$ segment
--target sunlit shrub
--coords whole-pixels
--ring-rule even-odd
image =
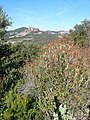
[[[82,50],[73,45],[73,43],[65,41],[61,42],[59,41],[55,41],[49,44],[45,47],[45,51],[40,56],[37,61],[36,61],[32,64],[30,69],[34,77],[33,76],[33,80],[35,80],[37,86],[38,92],[39,103],[38,103],[43,112],[47,114],[47,116],[53,112],[53,100],[54,96],[58,96],[60,102],[67,105],[74,113],[75,116],[80,117],[81,113],[80,111],[83,111],[86,103],[86,98],[88,77],[88,69],[87,60],[84,56]]]

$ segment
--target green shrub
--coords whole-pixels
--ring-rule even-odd
[[[21,80],[22,82],[24,81],[20,78],[25,78],[25,74],[24,67],[25,63],[30,62],[36,58],[38,54],[37,54],[39,51],[39,47],[37,47],[37,45],[28,44],[30,45],[24,44],[13,44],[15,45],[9,44],[5,44],[5,43],[0,45],[0,120],[29,120],[36,119],[38,120],[41,112],[36,109],[38,109],[37,104],[36,98],[33,96],[34,97],[29,96],[25,96],[21,97],[17,91],[17,90],[14,90],[14,86],[16,88],[17,83]]]
[[[37,105],[36,98],[28,96],[25,96],[21,97],[18,93],[17,94],[15,90],[10,90],[5,96],[4,100],[3,98],[4,102],[4,106],[0,111],[0,120],[34,120],[34,119],[36,120],[38,117],[39,113]]]
[[[39,48],[35,45],[30,44],[26,45],[28,44],[13,44],[15,45],[9,44],[4,44],[6,43],[0,45],[0,97],[3,97],[4,93],[10,89],[13,83],[13,87],[15,86],[19,79],[21,79],[23,76],[23,68],[25,64],[25,62],[29,61],[30,62],[36,57],[38,52],[39,52]]]

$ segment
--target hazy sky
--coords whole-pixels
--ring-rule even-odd
[[[86,19],[90,19],[90,0],[0,0],[0,5],[3,6],[3,7],[7,14],[11,17],[13,21],[13,25],[8,29],[13,29],[24,26],[27,27],[36,27],[42,30],[69,30],[69,29],[74,27],[76,23],[79,23],[86,18]]]

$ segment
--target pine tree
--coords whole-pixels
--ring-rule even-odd
[[[7,15],[6,12],[2,9],[4,8],[0,6],[0,39],[3,40],[4,40],[4,35],[6,32],[6,28],[12,24],[11,19],[12,18],[8,17],[8,13]]]

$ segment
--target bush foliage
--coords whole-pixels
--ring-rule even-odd
[[[87,58],[86,60],[83,55],[82,49],[81,49],[75,46],[74,45],[73,43],[69,42],[68,43],[64,41],[62,43],[59,41],[55,41],[49,44],[45,47],[45,51],[39,56],[38,60],[37,60],[32,63],[29,71],[31,71],[34,77],[33,78],[34,81],[37,86],[38,92],[39,105],[43,112],[46,113],[47,116],[53,112],[53,102],[54,96],[57,96],[60,102],[63,104],[67,105],[74,113],[74,114],[77,118],[80,117],[80,111],[82,111],[85,109],[85,105],[87,101],[86,95],[87,93],[88,72]]]

